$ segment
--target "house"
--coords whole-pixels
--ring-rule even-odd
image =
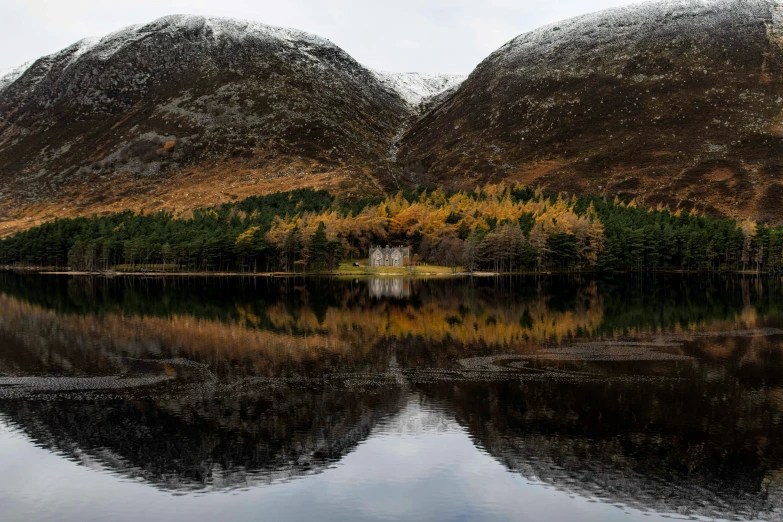
[[[410,248],[406,247],[389,247],[391,246],[382,247],[381,246],[370,248],[368,265],[374,267],[380,267],[384,266],[399,267],[405,266],[406,260],[410,262]]]

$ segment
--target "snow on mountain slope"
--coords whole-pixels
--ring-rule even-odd
[[[0,70],[0,93],[7,87],[19,78],[29,67],[33,62],[31,61],[25,63],[20,66],[14,67],[13,68]]]
[[[350,193],[376,193],[402,185],[433,184],[462,188],[489,181],[518,180],[551,190],[637,197],[646,203],[783,222],[783,52],[783,3],[779,0],[670,0],[629,6],[559,22],[516,37],[484,60],[469,76],[371,71],[328,40],[299,31],[238,20],[175,15],[80,42],[0,78],[0,234],[28,224],[67,211],[87,213],[142,208],[178,210],[257,193],[308,186]],[[42,212],[30,219],[24,212],[34,206]]]
[[[639,46],[648,46],[654,43],[673,44],[687,38],[690,44],[703,45],[714,41],[716,35],[708,30],[721,30],[746,26],[763,26],[771,33],[780,29],[783,2],[779,0],[660,0],[645,2],[588,14],[548,25],[516,37],[490,55],[481,65],[506,63],[512,66],[528,65],[527,73],[549,74],[551,65],[573,71],[589,69],[601,72],[611,65],[625,66],[629,54]],[[617,54],[607,57],[598,52],[600,46],[601,51],[612,51]]]
[[[450,89],[456,89],[468,76],[427,73],[402,73],[372,70],[373,73],[380,82],[398,94],[412,106],[417,106],[428,99]]]
[[[236,174],[247,191],[261,192],[260,181],[279,190],[308,183],[337,190],[341,186],[368,193],[381,190],[390,142],[411,111],[405,101],[378,80],[374,74],[328,40],[299,31],[239,20],[193,16],[169,16],[144,25],[131,26],[101,38],[87,38],[51,55],[40,58],[0,90],[0,215],[17,215],[32,203],[70,209],[126,208],[136,195],[138,202],[173,200],[156,182],[184,188],[170,209],[196,206],[194,196],[216,201],[231,197],[226,189],[214,187]],[[175,181],[186,172],[200,174],[206,187],[199,190]],[[130,191],[125,182],[137,185]],[[146,180],[140,187],[137,178]]]
[[[718,215],[783,222],[783,159],[783,3],[778,0],[693,0],[643,3],[587,15],[549,25],[513,39],[486,58],[449,98],[416,122],[402,138],[396,159],[410,182],[464,188],[492,180],[518,180],[550,190],[635,197],[647,204],[698,210]]]
[[[283,42],[291,46],[306,50],[308,46],[328,47],[343,52],[330,41],[322,37],[294,29],[267,25],[258,22],[222,17],[207,17],[192,15],[171,15],[159,19],[149,24],[129,26],[102,37],[87,38],[77,43],[78,50],[72,56],[72,62],[84,53],[96,54],[103,59],[108,59],[123,48],[147,38],[152,35],[178,38],[188,34],[217,41],[228,40],[239,42],[246,40],[265,40],[276,43]]]

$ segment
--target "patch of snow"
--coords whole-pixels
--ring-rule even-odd
[[[191,15],[172,15],[157,19],[150,23],[129,26],[102,37],[87,38],[76,43],[65,50],[71,54],[70,64],[87,52],[103,60],[108,59],[128,45],[154,34],[169,34],[176,37],[184,33],[216,41],[225,39],[239,41],[249,38],[259,40],[272,40],[298,46],[307,45],[322,47],[336,47],[332,42],[324,38],[298,30],[268,25],[256,22],[220,17],[210,17]]]
[[[24,74],[24,73],[30,66],[34,61],[28,61],[20,66],[8,69],[0,70],[0,92],[13,83],[17,79]]]
[[[375,77],[387,88],[397,93],[410,105],[416,106],[428,99],[450,89],[457,88],[468,76],[427,73],[401,73],[371,70]]]
[[[614,8],[580,16],[548,25],[523,34],[511,40],[489,56],[479,67],[493,63],[537,61],[536,65],[528,62],[526,71],[530,73],[543,72],[552,73],[552,67],[560,68],[565,72],[574,72],[574,68],[594,66],[586,58],[601,58],[595,54],[595,49],[600,48],[606,53],[606,46],[628,49],[627,55],[633,52],[633,46],[640,41],[642,34],[645,38],[658,37],[663,41],[670,40],[676,35],[688,34],[697,41],[708,34],[711,27],[722,21],[732,21],[737,25],[747,25],[753,21],[767,25],[768,31],[773,34],[780,31],[779,25],[783,22],[783,2],[779,0],[661,0]]]
[[[54,70],[58,74],[84,61],[107,61],[124,49],[152,37],[168,36],[172,42],[184,40],[208,45],[219,45],[225,42],[241,42],[248,41],[274,44],[272,52],[294,51],[308,59],[308,66],[327,69],[327,64],[336,53],[346,58],[345,64],[354,63],[351,74],[356,81],[365,83],[376,79],[386,90],[397,94],[412,107],[423,111],[423,103],[440,94],[456,89],[466,77],[459,75],[416,73],[397,73],[371,70],[356,63],[341,49],[327,39],[295,29],[272,26],[256,22],[230,18],[189,15],[172,15],[157,19],[149,23],[129,26],[101,37],[85,38],[62,50],[33,62],[25,89],[31,92],[35,85]],[[18,78],[27,68],[13,70],[0,77],[0,92]],[[335,52],[323,53],[324,49]]]
[[[102,39],[98,37],[89,37],[78,41],[70,46],[65,50],[69,55],[69,64],[75,62],[81,56],[92,50]]]

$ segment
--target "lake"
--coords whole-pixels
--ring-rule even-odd
[[[676,519],[783,520],[783,279],[693,275],[408,279],[73,277],[0,273],[0,517],[3,521],[150,520],[640,520]]]

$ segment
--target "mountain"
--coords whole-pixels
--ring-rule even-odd
[[[714,215],[749,217],[776,222],[783,220],[783,184],[783,6],[772,0],[725,0],[647,3],[574,18],[516,37],[486,58],[450,97],[422,117],[402,138],[397,158],[409,184],[437,184],[452,188],[469,188],[484,182],[508,179],[542,186],[548,190],[637,197],[646,204],[704,210]]]
[[[424,185],[469,189],[486,182],[519,181],[549,190],[636,198],[645,205],[699,210],[715,215],[783,222],[783,66],[783,7],[775,0],[696,0],[647,3],[581,16],[520,35],[490,55],[468,76],[381,72],[364,67],[328,40],[302,32],[230,19],[175,15],[81,42],[0,76],[0,237],[59,216],[102,214],[130,209],[184,211],[253,195],[305,187],[325,188],[347,198]]]
[[[6,215],[6,231],[58,215],[113,211],[124,208],[185,208],[234,199],[242,195],[304,186],[318,186],[344,192],[379,193],[387,179],[384,167],[392,139],[411,112],[408,102],[330,41],[306,33],[237,20],[188,16],[171,16],[95,39],[86,39],[2,77],[0,85],[0,218]]]

